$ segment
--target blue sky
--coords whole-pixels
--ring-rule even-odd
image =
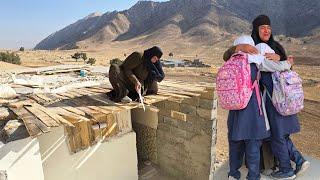
[[[32,48],[40,41],[52,33],[59,30],[68,25],[94,12],[99,12],[103,13],[110,11],[118,10],[119,11],[127,9],[134,5],[139,0],[1,0],[0,3],[0,49],[15,49],[22,46],[26,48]],[[165,0],[154,0],[157,1],[167,1]]]

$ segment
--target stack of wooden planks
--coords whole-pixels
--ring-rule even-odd
[[[64,93],[50,94],[34,94],[28,97],[28,99],[15,103],[9,104],[9,109],[16,114],[19,119],[23,120],[30,136],[34,137],[49,132],[52,128],[64,125],[66,135],[70,151],[74,153],[87,148],[94,144],[99,140],[132,131],[130,109],[142,107],[138,102],[124,103],[114,103],[107,98],[106,93],[111,90],[109,85],[102,87],[79,88]],[[169,99],[169,100],[177,102],[188,99],[192,100],[192,97],[199,96],[205,94],[209,89],[214,87],[209,84],[194,84],[177,81],[165,81],[159,85],[159,93],[156,95],[145,96],[144,102],[149,110],[158,110],[152,104]]]

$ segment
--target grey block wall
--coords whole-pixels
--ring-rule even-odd
[[[158,113],[158,124],[156,132],[157,159],[155,163],[159,165],[162,170],[174,176],[178,179],[183,179],[206,180],[212,177],[213,169],[213,165],[215,158],[216,130],[217,112],[217,100],[214,92],[214,88],[207,88],[207,92],[203,92],[201,96],[193,97],[181,100],[168,100],[153,104],[160,110]]]

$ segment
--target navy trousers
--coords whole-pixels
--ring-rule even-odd
[[[293,171],[292,167],[291,166],[291,162],[289,161],[292,161],[299,165],[304,161],[304,159],[300,152],[298,151],[291,140],[289,135],[286,135],[280,138],[279,137],[275,138],[272,137],[271,146],[273,152],[276,158],[278,159],[279,163],[279,167],[280,171],[284,172],[288,172]]]
[[[231,176],[237,179],[240,179],[241,175],[239,170],[243,163],[244,153],[246,158],[248,171],[247,179],[250,180],[259,180],[260,178],[260,148],[262,144],[262,140],[245,140],[235,141],[229,140],[229,161],[230,171],[227,176]]]

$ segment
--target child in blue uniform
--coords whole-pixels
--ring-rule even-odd
[[[229,157],[229,162],[230,170],[228,174],[229,179],[240,179],[241,175],[239,169],[242,166],[244,154],[246,158],[248,171],[247,179],[252,180],[260,180],[260,149],[263,139],[270,137],[269,125],[264,107],[262,107],[264,114],[260,113],[257,96],[256,93],[252,93],[251,98],[246,108],[241,110],[230,110],[229,112],[227,124],[228,124]],[[264,71],[271,71],[288,69],[292,66],[287,62],[283,62],[277,63],[272,61],[266,60],[264,56],[260,55],[248,55],[248,59],[251,69],[251,78],[252,82],[257,79],[259,70]],[[254,46],[254,42],[250,36],[242,36],[235,40],[234,45],[243,44],[249,44]]]

